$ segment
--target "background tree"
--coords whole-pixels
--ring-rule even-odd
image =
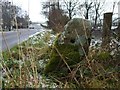
[[[47,24],[48,28],[54,29],[52,30],[56,33],[58,33],[64,30],[64,25],[68,22],[68,18],[65,14],[63,10],[62,10],[60,5],[59,2],[56,2],[52,3],[48,2],[43,5],[43,9],[45,9],[45,11],[43,11],[43,13],[47,18],[48,19]]]
[[[100,17],[103,13],[102,12],[104,11],[103,8],[105,1],[102,2],[97,0],[94,2],[94,10],[93,11],[95,12],[94,21],[94,28],[96,28],[98,27],[96,26],[100,24],[97,24],[102,22],[98,22],[98,20],[101,21],[100,18]]]
[[[100,27],[102,26],[102,22],[103,18],[101,17],[103,14],[104,9],[103,9],[105,1],[102,2],[98,0],[95,0],[94,2],[91,0],[80,1],[76,0],[64,0],[60,1],[58,0],[58,2],[50,3],[52,2],[45,2],[45,4],[43,4],[43,11],[44,9],[43,13],[46,17],[48,20],[48,26],[50,27],[56,24],[57,28],[59,24],[60,26],[61,24],[55,22],[57,22],[57,19],[59,23],[62,16],[63,18],[64,19],[63,15],[64,16],[66,17],[67,15],[69,19],[69,20],[65,21],[65,22],[63,25],[62,23],[62,28],[67,21],[68,21],[74,17],[76,17],[76,16],[80,18],[84,16],[85,19],[87,19],[91,20],[92,24],[93,22],[93,26],[95,29],[99,29],[96,27]],[[59,16],[60,18],[57,17]],[[61,29],[60,31],[62,31]]]
[[[87,3],[89,2],[85,1],[85,7],[86,11],[85,15],[85,19],[89,19],[89,12],[92,7],[93,2]]]
[[[24,11],[19,7],[15,5],[14,6],[11,2],[7,1],[2,1],[2,15],[3,23],[2,28],[5,29],[11,30],[13,26],[14,27],[15,27],[15,23],[16,23],[14,19],[16,17],[18,25],[21,25],[19,24],[23,23],[21,24],[26,26],[26,22],[28,22],[28,19],[26,19],[26,16],[28,17],[28,14],[27,16],[25,12],[26,11]],[[23,22],[20,22],[21,21]]]
[[[80,14],[80,16],[84,17],[85,19],[89,19],[91,12],[90,11],[92,10],[93,6],[93,2],[88,0],[83,1],[85,2],[81,2],[81,4],[79,6],[78,10]],[[94,13],[93,11],[92,13]]]
[[[91,20],[92,24],[93,22],[93,27],[97,27],[102,25],[102,21],[101,23],[102,19],[100,16],[102,16],[104,9],[103,8],[105,1],[101,2],[103,1],[95,0],[94,2],[91,0],[86,0],[79,6],[80,12],[80,14],[82,10],[83,14],[82,17],[83,15],[85,19],[87,19]]]
[[[66,13],[67,13],[70,20],[73,19],[71,18],[77,14],[76,10],[77,11],[80,4],[81,3],[77,0],[64,0],[63,3],[62,3],[65,9]]]
[[[12,13],[11,6],[11,2],[10,2],[6,1],[8,2],[3,2],[2,5],[2,12],[3,26],[1,26],[5,29],[9,29],[10,30],[12,23],[11,24],[12,18]]]

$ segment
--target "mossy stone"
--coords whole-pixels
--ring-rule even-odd
[[[84,57],[85,56],[85,52],[86,52],[86,56],[87,55],[90,43],[91,33],[90,33],[92,28],[91,25],[91,24],[88,20],[79,18],[75,18],[71,20],[65,25],[64,31],[60,34],[58,36],[56,39],[53,47],[52,50],[50,57],[50,59],[47,64],[44,70],[44,72],[48,74],[49,73],[54,73],[52,72],[56,73],[57,72],[58,74],[65,75],[69,73],[64,73],[69,71],[67,66],[66,64],[66,62],[71,69],[72,69],[76,68],[74,66],[80,62]]]

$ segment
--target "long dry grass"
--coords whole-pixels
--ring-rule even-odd
[[[49,59],[49,54],[50,56],[51,51],[49,51],[50,45],[54,43],[55,37],[52,37],[52,36],[51,32],[47,31],[39,34],[20,44],[20,39],[19,32],[18,28],[16,28],[18,39],[18,43],[14,48],[10,49],[5,38],[4,33],[2,33],[4,39],[7,47],[7,51],[3,52],[2,53],[1,58],[2,86],[4,88],[16,88],[14,87],[25,88],[29,87],[34,88],[44,88],[42,87],[52,88],[56,87],[63,88],[76,88],[80,87],[85,88],[119,88],[120,86],[119,66],[120,64],[118,58],[119,60],[120,54],[117,52],[120,52],[119,48],[118,50],[114,52],[114,54],[109,56],[110,52],[105,51],[100,48],[96,47],[98,46],[90,47],[90,49],[88,55],[86,55],[84,48],[82,48],[84,52],[85,56],[85,59],[79,62],[73,70],[72,71],[70,67],[65,60],[62,55],[56,47],[55,48],[57,52],[62,59],[65,64],[70,72],[71,73],[67,76],[62,78],[67,80],[63,82],[60,78],[62,77],[57,78],[53,76],[45,76],[43,72],[45,66]],[[17,27],[18,27],[16,18],[15,16],[16,27]],[[115,43],[111,45],[113,46],[111,47],[115,47]],[[77,31],[76,32],[76,36],[78,36]]]

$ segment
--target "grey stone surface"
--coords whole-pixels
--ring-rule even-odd
[[[63,32],[60,37],[60,43],[68,44],[72,44],[76,45],[80,44],[80,43],[84,45],[87,41],[90,37],[91,39],[91,31],[92,29],[91,22],[85,19],[79,18],[75,18],[71,20],[65,25],[65,28]]]

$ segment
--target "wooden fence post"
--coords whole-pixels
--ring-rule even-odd
[[[118,41],[120,41],[120,20],[119,22],[117,30],[118,28]]]
[[[107,12],[109,13],[104,13],[103,26],[102,39],[102,48],[108,49],[109,48],[110,38],[111,31],[112,21],[112,17],[113,13],[111,12]]]

